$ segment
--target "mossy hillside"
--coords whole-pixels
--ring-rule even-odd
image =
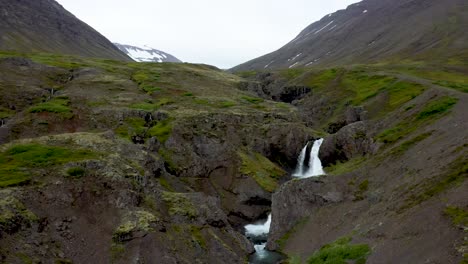
[[[344,264],[352,262],[358,264],[365,264],[368,256],[370,255],[371,251],[370,247],[366,244],[351,244],[352,238],[350,237],[344,237],[338,239],[332,243],[324,245],[321,249],[315,252],[311,257],[307,259],[306,263],[311,264]]]
[[[35,171],[39,168],[45,169],[49,169],[55,166],[64,164],[73,161],[77,161],[96,158],[97,154],[91,150],[83,149],[76,149],[53,146],[48,146],[36,143],[31,143],[29,144],[21,144],[15,145],[0,153],[0,164],[2,164],[0,171],[0,188],[5,187],[26,184],[31,181]]]
[[[139,231],[148,232],[153,231],[151,225],[160,219],[154,214],[144,210],[140,210],[138,211],[134,211],[129,213],[125,215],[122,222],[115,230],[113,234],[113,242],[122,242],[130,238],[133,232]]]
[[[455,226],[459,226],[460,225],[464,227],[468,227],[468,210],[454,206],[447,206],[444,211],[444,215],[449,216],[452,221],[452,222]]]
[[[421,109],[418,113],[403,120],[393,127],[383,131],[377,136],[377,140],[388,144],[393,143],[397,141],[418,129],[433,122],[442,117],[446,114],[449,113],[451,108],[457,103],[458,99],[453,97],[445,96],[434,100],[430,102]]]
[[[279,180],[287,173],[275,164],[265,157],[258,153],[248,153],[240,151],[238,154],[241,160],[241,164],[240,171],[241,174],[250,176],[265,190],[269,192],[275,191],[279,186]]]
[[[66,97],[58,97],[31,107],[29,110],[30,113],[41,113],[45,112],[59,114],[65,118],[69,118],[73,117],[72,109],[70,107],[70,100]]]
[[[38,220],[38,218],[36,215],[26,208],[24,204],[14,197],[13,197],[11,193],[7,191],[0,191],[0,232],[8,232],[9,227],[14,229],[14,226],[24,224],[28,225]]]
[[[189,219],[194,219],[198,216],[198,212],[194,206],[194,205],[190,199],[186,194],[181,193],[167,192],[163,192],[162,197],[163,201],[165,202],[168,207],[169,214],[172,216],[181,216],[185,217]]]
[[[468,94],[468,79],[467,75],[461,72],[455,71],[448,68],[438,67],[438,69],[428,68],[407,68],[400,69],[408,74],[427,79],[432,81],[434,84],[457,90]]]
[[[446,167],[446,172],[442,174],[436,176],[416,185],[410,187],[408,190],[411,194],[405,201],[405,203],[400,207],[399,212],[402,212],[406,210],[422,203],[446,191],[451,188],[455,188],[459,186],[467,179],[468,171],[468,163],[466,163],[466,155],[461,155],[460,157],[451,163]]]
[[[172,119],[169,118],[161,121],[156,124],[155,126],[151,127],[148,131],[149,136],[154,137],[156,137],[159,141],[163,143],[167,141],[167,140],[170,136],[173,128]]]
[[[327,174],[332,175],[340,175],[351,172],[363,166],[368,160],[364,157],[357,157],[359,158],[354,158],[350,160],[345,162],[341,162],[339,161],[336,163],[330,166],[325,168]]]

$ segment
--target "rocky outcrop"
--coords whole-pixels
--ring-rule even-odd
[[[335,134],[331,135],[325,139],[320,149],[319,156],[322,162],[323,166],[328,166],[337,162],[344,162],[356,157],[362,156],[373,153],[376,149],[376,145],[373,139],[369,134],[368,126],[366,122],[360,121],[346,126],[341,129]]]
[[[314,214],[314,211],[321,207],[341,202],[349,198],[349,194],[347,190],[346,183],[342,182],[337,182],[329,177],[325,176],[318,178],[310,178],[290,181],[283,185],[272,197],[272,221],[267,247],[271,250],[280,250],[280,239],[284,236],[298,223],[308,217]]]

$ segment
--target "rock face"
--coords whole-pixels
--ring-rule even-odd
[[[322,177],[318,178],[312,178],[290,181],[283,185],[273,196],[272,201],[272,222],[267,247],[271,250],[281,250],[281,238],[291,231],[292,228],[309,217],[314,215],[314,212],[320,208],[332,204],[341,202],[348,198],[348,194],[346,190],[346,185],[332,180],[327,177]]]
[[[118,60],[125,61],[131,61],[128,57],[103,36],[92,28],[75,17],[54,0],[39,0],[35,1],[23,0],[14,1],[4,0],[0,0],[0,7],[2,11],[0,13],[0,50],[6,50],[24,52],[42,52],[83,56]]]
[[[345,162],[357,157],[360,157],[365,155],[374,153],[376,150],[376,145],[370,134],[370,129],[366,122],[362,121],[359,121],[346,126],[342,128],[335,134],[326,137],[320,149],[319,156],[322,162],[323,166],[328,166],[336,163],[337,162]]]
[[[386,0],[382,1],[372,0],[365,0],[349,6],[345,9],[328,15],[304,29],[296,38],[278,50],[235,67],[231,71],[265,70],[294,68],[308,66],[340,65],[375,62],[384,59],[395,59],[424,58],[430,60],[457,57],[466,50],[467,36],[462,33],[468,24],[466,13],[467,3],[463,0],[451,0],[442,2],[437,0]],[[434,24],[441,25],[438,29],[434,31]],[[447,17],[453,17],[452,22]]]

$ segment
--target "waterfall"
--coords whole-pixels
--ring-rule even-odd
[[[297,166],[295,171],[293,174],[294,177],[300,177],[304,172],[304,163],[307,149],[308,145],[308,142],[302,150],[299,156]]]
[[[245,226],[245,233],[249,240],[251,240],[254,244],[255,252],[249,259],[249,264],[271,264],[278,263],[283,260],[283,256],[275,252],[269,251],[265,248],[272,219],[271,214],[269,214],[267,219],[263,221],[259,222],[255,224],[249,224]]]
[[[296,171],[292,176],[300,178],[305,178],[323,175],[325,175],[319,156],[318,156],[320,148],[323,142],[323,139],[317,139],[314,143],[310,153],[309,161],[307,167],[309,168],[304,173],[305,156],[308,142],[302,151],[298,159],[298,163]]]

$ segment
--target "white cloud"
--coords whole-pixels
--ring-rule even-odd
[[[58,0],[63,6],[79,18],[100,32],[112,41],[127,44],[148,45],[172,54],[184,61],[211,64],[223,68],[228,68],[273,51],[279,48],[291,40],[304,28],[327,14],[343,8],[357,0],[246,0],[227,1],[223,0],[200,0],[196,1],[182,0],[135,0],[131,1],[115,0]]]

